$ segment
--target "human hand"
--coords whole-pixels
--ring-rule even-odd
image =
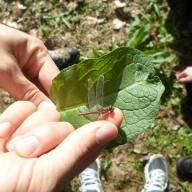
[[[49,100],[47,96],[41,90],[45,90],[46,93],[50,88],[53,79],[59,72],[56,66],[50,57],[49,58],[48,52],[42,41],[34,37],[1,24],[0,25],[0,59],[1,57],[0,66],[0,87],[8,92],[17,100],[24,100],[31,101],[37,105],[45,100]]]
[[[178,82],[182,83],[186,83],[192,81],[192,66],[189,66],[187,67],[183,70],[182,71],[178,71],[176,74],[176,79],[177,77]]]
[[[52,79],[57,75],[58,70],[48,55],[47,50],[44,46],[41,41],[26,34],[0,24],[0,54],[2,61],[0,67],[0,86],[10,93],[16,100],[26,100],[34,102],[21,101],[16,102],[9,107],[0,117],[0,153],[0,185],[2,191],[59,191],[62,185],[67,182],[93,161],[106,144],[114,138],[117,134],[117,128],[120,124],[122,119],[122,113],[117,109],[115,110],[112,117],[107,118],[108,121],[100,121],[88,124],[74,131],[70,124],[62,122],[58,122],[60,117],[54,106],[42,101],[49,100],[40,90],[42,88],[48,91],[50,87]],[[87,139],[82,141],[82,137]]]
[[[98,121],[87,124],[76,130],[68,123],[64,122],[59,122],[59,114],[53,106],[49,106],[48,103],[41,103],[38,108],[33,103],[26,101],[19,101],[12,104],[0,117],[0,136],[1,140],[0,145],[0,181],[1,191],[13,191],[17,192],[34,191],[42,192],[54,191],[58,192],[62,190],[63,185],[67,183],[91,163],[98,155],[103,148],[113,139],[117,136],[117,129],[120,125],[122,120],[122,114],[120,110],[115,108],[114,112],[105,117],[105,120]]]

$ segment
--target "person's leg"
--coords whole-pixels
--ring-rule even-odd
[[[80,173],[79,177],[81,186],[80,187],[80,191],[83,192],[103,192],[103,190],[100,178],[99,167],[99,161],[97,158],[97,160],[90,164],[85,170]]]
[[[187,181],[192,182],[192,156],[186,156],[188,157],[184,157],[178,161],[176,166],[177,174],[178,178],[182,181]]]
[[[177,3],[176,9],[180,11],[177,11],[181,13],[178,13],[178,18],[176,26],[181,36],[186,37],[191,37],[192,35],[192,14],[191,10],[192,8],[192,4],[191,0],[183,0],[185,1],[181,1]]]
[[[144,174],[145,172],[145,184],[143,189],[142,192],[163,192],[167,191],[168,187],[168,167],[165,159],[160,155],[154,155],[152,156],[151,156],[148,162],[145,167]]]
[[[71,48],[65,47],[63,48],[62,48],[54,50],[49,50],[49,54],[59,69],[61,70],[65,68],[78,62],[80,54],[78,49],[76,48]]]

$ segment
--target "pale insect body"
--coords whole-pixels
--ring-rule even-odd
[[[103,107],[103,101],[104,83],[104,76],[102,75],[100,75],[96,85],[96,93],[95,90],[94,85],[92,80],[90,77],[88,80],[88,102],[90,111],[88,112],[80,113],[80,115],[98,114],[99,115],[109,113],[114,111],[114,107],[110,105],[110,106]]]

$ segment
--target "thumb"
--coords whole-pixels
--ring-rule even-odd
[[[15,62],[9,58],[4,61],[8,61],[7,62],[2,64],[0,70],[1,74],[0,79],[0,87],[2,88],[10,94],[14,99],[19,100],[25,100],[33,102],[36,106],[37,105],[43,101],[45,100],[49,100],[47,96],[42,92],[30,81],[25,77],[21,70]]]
[[[182,83],[186,83],[191,81],[191,78],[187,76],[188,77],[183,77],[179,79],[179,82]]]
[[[51,151],[48,155],[49,163],[51,163],[53,170],[58,170],[57,176],[65,182],[71,181],[70,180],[84,169],[93,161],[94,161],[101,151],[110,141],[116,137],[118,133],[117,128],[114,124],[108,121],[96,121],[98,122],[93,122],[85,125],[70,134],[55,150]]]

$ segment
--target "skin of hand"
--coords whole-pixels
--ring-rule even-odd
[[[19,192],[32,191],[60,191],[64,183],[66,183],[87,166],[97,157],[99,153],[106,145],[109,142],[117,136],[117,129],[120,125],[123,117],[121,111],[117,109],[103,120],[89,123],[74,131],[73,127],[69,123],[63,122],[59,122],[60,116],[55,107],[50,101],[48,97],[41,90],[48,91],[51,85],[52,79],[57,75],[59,71],[49,56],[45,47],[41,41],[24,33],[0,24],[0,57],[2,58],[0,64],[0,86],[7,91],[17,100],[24,100],[15,102],[8,108],[4,112],[0,117],[0,182],[1,190],[6,192],[13,191]]]
[[[192,66],[189,66],[184,69],[185,70],[179,71],[177,72],[176,75],[177,80],[181,83],[185,83],[190,82],[192,81]]]
[[[31,102],[27,101],[19,101],[14,103],[8,108],[4,112],[0,117],[0,136],[1,140],[0,145],[0,181],[1,191],[12,192],[12,191],[19,192],[37,192],[57,192],[62,191],[63,186],[84,169],[93,161],[94,161],[101,151],[110,141],[116,137],[123,117],[122,113],[119,109],[115,108],[114,112],[105,115],[104,120],[95,121],[85,125],[76,130],[68,123],[58,121],[59,117],[58,112],[51,106],[45,105],[38,108]],[[13,126],[11,128],[7,129],[10,122]],[[4,129],[7,131],[1,131]]]
[[[0,24],[0,59],[1,57],[0,66],[0,87],[8,92],[17,100],[21,100],[32,101],[35,105],[39,105],[43,100],[49,100],[47,96],[41,90],[49,91],[53,78],[60,72],[48,54],[48,52],[42,41],[34,37],[22,32],[8,27],[4,25]]]

